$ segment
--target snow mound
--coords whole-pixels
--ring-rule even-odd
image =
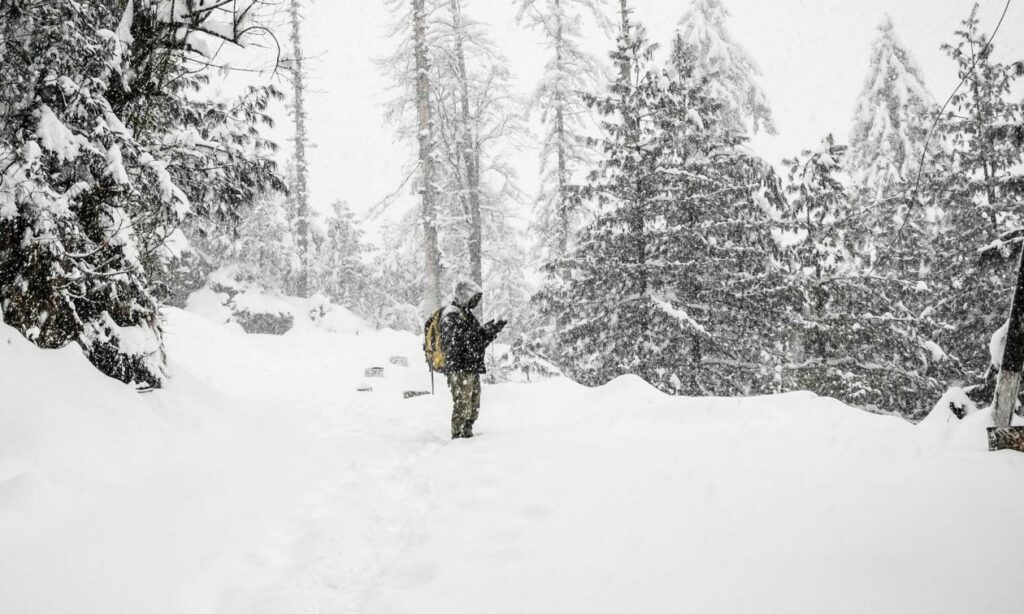
[[[926,417],[921,421],[920,426],[927,428],[942,427],[957,423],[961,418],[975,414],[979,410],[974,402],[967,396],[967,392],[961,387],[952,387],[946,391]],[[958,417],[954,411],[961,413]]]
[[[984,408],[973,413],[958,421],[950,422],[943,434],[945,443],[952,447],[971,450],[985,453],[988,449],[988,440],[987,429],[994,425],[993,408]],[[1013,426],[1024,426],[1024,420],[1015,415],[1013,419]]]
[[[17,534],[31,518],[30,512],[44,510],[59,515],[76,508],[70,503],[89,497],[88,488],[81,488],[97,476],[114,476],[146,471],[163,446],[156,442],[162,427],[153,428],[152,415],[139,409],[141,396],[132,388],[99,373],[86,359],[77,344],[56,350],[41,350],[26,340],[16,330],[0,322],[0,389],[4,392],[0,406],[0,540]],[[2,607],[0,599],[0,611],[19,611]]]
[[[603,398],[648,400],[657,399],[668,396],[638,376],[630,374],[617,377],[594,389],[597,394]]]
[[[952,387],[943,396],[924,420],[919,424],[919,428],[937,435],[943,444],[955,448],[967,449],[982,452],[988,450],[987,429],[994,424],[993,411],[992,407],[978,408],[962,388]],[[1014,426],[1024,426],[1024,419],[1015,414],[1013,421]],[[953,408],[962,413],[963,417],[956,415]]]

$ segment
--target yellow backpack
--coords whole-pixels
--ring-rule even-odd
[[[441,321],[443,309],[439,309],[432,314],[425,324],[424,347],[426,362],[432,371],[443,372],[444,369],[446,356],[442,348],[441,337]]]

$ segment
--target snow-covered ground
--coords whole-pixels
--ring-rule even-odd
[[[186,311],[167,311],[173,377],[167,389],[142,395],[97,374],[75,348],[42,353],[0,323],[0,612],[5,614],[452,613],[954,613],[975,612],[1019,614],[1024,597],[1024,488],[1024,454],[986,452],[983,411],[954,426],[942,417],[917,427],[803,393],[747,400],[666,398],[636,378],[626,377],[594,390],[562,380],[486,387],[478,439],[449,441],[447,393],[405,400],[402,390],[429,388],[415,335],[352,329],[338,334],[301,326],[281,337],[239,334]],[[385,366],[386,379],[363,380],[367,366]],[[396,353],[409,357],[409,369],[387,363]],[[355,392],[367,380],[373,392]]]

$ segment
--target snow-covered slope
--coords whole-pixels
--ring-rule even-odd
[[[448,440],[448,396],[439,380],[438,395],[404,400],[401,391],[430,388],[413,334],[358,330],[338,334],[301,326],[281,337],[239,334],[190,313],[168,310],[173,378],[166,390],[140,395],[95,373],[75,349],[41,353],[0,323],[0,612],[24,614],[367,612],[608,613],[637,612],[1017,613],[1024,598],[1021,521],[1024,511],[1024,455],[985,452],[984,411],[954,425],[939,415],[923,427],[864,413],[806,393],[751,399],[666,398],[636,378],[625,377],[594,390],[564,380],[486,387],[478,439]],[[364,379],[365,367],[385,366],[385,379]],[[390,355],[408,356],[410,368],[389,364]]]

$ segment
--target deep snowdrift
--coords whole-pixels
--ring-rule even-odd
[[[1024,455],[985,452],[984,411],[955,424],[942,415],[919,427],[803,393],[751,399],[667,398],[631,376],[592,390],[562,380],[486,387],[478,439],[448,441],[448,394],[402,400],[402,390],[429,388],[413,334],[351,328],[342,334],[301,326],[281,337],[243,335],[186,312],[167,311],[173,377],[167,389],[142,395],[97,374],[75,348],[42,353],[0,323],[0,612],[23,614],[366,612],[374,613],[549,612],[1019,613],[1023,594],[1022,534]],[[368,366],[385,366],[386,379],[363,380]],[[409,357],[409,369],[387,363],[394,353]],[[374,392],[354,391],[368,381]]]

